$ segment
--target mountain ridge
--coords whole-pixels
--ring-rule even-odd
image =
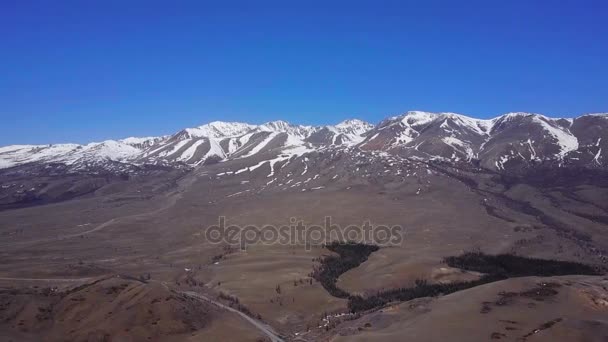
[[[526,167],[536,163],[551,161],[559,165],[576,164],[594,167],[606,165],[601,152],[608,147],[603,145],[608,141],[608,113],[585,114],[575,118],[551,118],[541,114],[522,112],[510,112],[491,119],[479,119],[452,112],[441,112],[409,111],[399,115],[389,117],[375,125],[356,119],[347,119],[335,125],[312,126],[308,125],[296,125],[280,119],[257,125],[240,122],[213,121],[196,127],[183,129],[171,135],[155,137],[135,137],[84,144],[17,145],[0,147],[0,168],[7,168],[30,163],[63,163],[76,170],[85,169],[91,165],[100,166],[110,161],[138,165],[147,164],[194,167],[208,163],[237,158],[245,158],[273,151],[276,155],[285,152],[301,154],[322,148],[354,146],[362,150],[385,152],[411,158],[457,162],[474,162],[488,169],[501,170]]]

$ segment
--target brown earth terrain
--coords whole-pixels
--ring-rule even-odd
[[[488,254],[510,253],[530,257],[580,262],[602,268],[606,265],[608,198],[605,172],[557,170],[552,183],[532,172],[514,177],[465,165],[437,163],[364,152],[356,154],[327,150],[295,158],[275,172],[266,164],[252,171],[228,174],[256,163],[245,158],[178,172],[157,172],[131,179],[110,180],[95,190],[61,200],[0,210],[0,336],[3,340],[106,341],[182,340],[186,341],[327,340],[384,340],[445,341],[519,340],[536,341],[600,341],[606,339],[607,283],[603,276],[527,277],[487,284],[443,296],[417,299],[350,316],[347,299],[333,297],[311,274],[323,258],[333,254],[319,244],[307,250],[303,244],[253,244],[244,249],[206,240],[205,231],[223,215],[229,225],[288,225],[293,217],[307,224],[322,224],[328,215],[336,225],[364,224],[400,225],[406,230],[402,244],[382,247],[361,264],[340,275],[336,285],[350,293],[365,296],[384,290],[410,286],[422,279],[432,283],[447,283],[477,279],[480,274],[446,266],[444,258],[476,249]],[[536,297],[528,292],[541,288],[551,295]]]

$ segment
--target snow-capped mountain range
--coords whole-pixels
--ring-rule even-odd
[[[454,113],[433,113],[414,111],[386,119],[368,133],[366,139],[358,146],[365,150],[380,150],[406,157],[422,159],[436,159],[448,161],[463,161],[476,163],[487,169],[501,170],[525,167],[542,163],[554,163],[558,165],[573,164],[591,166],[602,166],[607,164],[602,154],[608,147],[606,140],[608,133],[608,114],[590,114],[571,119],[558,119],[530,113],[508,113],[489,120],[477,119]]]
[[[86,144],[17,145],[0,147],[0,168],[8,168],[31,163],[64,164],[71,170],[85,170],[91,166],[100,167],[119,164],[140,165],[148,164],[187,167],[194,167],[234,159],[255,157],[265,159],[284,158],[326,148],[354,148],[365,151],[381,151],[407,158],[471,163],[497,171],[531,166],[541,163],[554,163],[559,166],[572,164],[590,167],[605,167],[608,163],[602,152],[608,150],[608,114],[587,114],[574,119],[557,119],[530,113],[509,113],[489,120],[477,119],[454,113],[437,113],[411,111],[404,114],[388,118],[375,126],[357,119],[347,120],[332,126],[312,126],[294,125],[284,121],[274,121],[259,125],[233,122],[213,122],[197,127],[184,129],[172,135],[158,137],[130,138]]]
[[[72,170],[85,169],[91,166],[103,166],[109,162],[140,164],[184,165],[193,166],[235,158],[242,158],[262,154],[272,150],[295,154],[301,154],[323,146],[346,146],[355,145],[364,139],[364,133],[373,128],[371,124],[358,120],[348,120],[333,126],[313,126],[293,125],[284,121],[274,121],[259,125],[234,122],[213,122],[197,127],[184,129],[172,135],[167,136],[139,138],[132,137],[120,140],[111,140],[83,145],[76,144],[16,145],[0,147],[0,169],[31,163],[60,163],[68,165]]]

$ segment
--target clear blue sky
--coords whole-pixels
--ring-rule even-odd
[[[375,123],[387,116],[413,109],[457,112],[479,117],[492,117],[508,111],[540,112],[552,116],[574,116],[582,113],[608,111],[608,1],[490,1],[276,1],[137,1],[133,0],[53,1],[1,0],[0,5],[0,145],[24,143],[87,142],[115,138],[166,134],[214,120],[261,122],[278,119],[305,124],[330,124],[353,116]]]

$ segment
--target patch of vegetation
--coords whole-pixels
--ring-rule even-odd
[[[321,283],[322,285],[332,296],[340,298],[351,298],[350,294],[336,285],[339,276],[351,269],[355,268],[367,260],[370,254],[378,250],[378,246],[365,244],[348,242],[348,243],[333,242],[325,247],[329,250],[338,254],[338,256],[328,256],[320,260],[321,266],[313,271],[312,277]]]
[[[402,302],[424,297],[433,297],[452,293],[491,282],[507,279],[491,275],[487,275],[477,280],[461,282],[429,284],[425,281],[420,280],[416,281],[416,285],[412,287],[393,289],[379,292],[375,295],[367,297],[355,296],[350,296],[348,306],[351,312],[358,312],[365,311],[380,307],[392,302]]]
[[[459,282],[430,284],[423,280],[417,280],[414,287],[392,289],[379,292],[375,295],[364,297],[356,295],[351,295],[340,289],[335,287],[335,279],[328,277],[330,288],[332,283],[340,298],[349,298],[349,308],[351,312],[360,312],[380,307],[392,302],[401,302],[423,297],[433,297],[448,294],[489,283],[514,277],[535,276],[587,275],[602,275],[601,271],[591,266],[580,263],[574,262],[529,258],[507,254],[495,255],[487,255],[480,252],[469,252],[459,256],[446,258],[445,262],[451,267],[483,273],[482,277],[476,280]],[[541,291],[555,291],[548,288]],[[330,276],[336,274],[328,271]],[[363,259],[368,259],[366,254]],[[325,289],[329,288],[324,284]],[[332,291],[327,290],[333,295]]]
[[[556,319],[546,322],[542,324],[537,328],[528,333],[520,338],[521,341],[527,341],[528,338],[534,335],[543,330],[544,330],[548,329],[552,327],[563,320],[562,318],[556,318]]]
[[[487,301],[482,303],[482,307],[479,313],[485,314],[491,312],[493,307],[497,307],[509,305],[518,298],[522,297],[526,299],[532,299],[535,301],[544,301],[553,297],[560,293],[556,290],[561,287],[561,284],[549,282],[541,282],[536,285],[536,287],[520,292],[507,292],[503,291],[498,293],[498,299],[492,303]],[[529,307],[533,306],[533,303],[528,303]]]
[[[585,264],[574,262],[529,258],[510,254],[490,255],[484,254],[480,252],[468,252],[458,256],[454,256],[445,258],[445,262],[451,267],[507,278],[515,277],[536,276],[555,276],[579,274],[582,275],[597,275],[601,274],[596,268]]]
[[[222,292],[220,292],[218,297],[223,300],[227,301],[229,306],[234,308],[250,317],[260,320],[262,319],[261,315],[253,312],[247,307],[243,304],[242,304],[238,298],[238,297]]]

